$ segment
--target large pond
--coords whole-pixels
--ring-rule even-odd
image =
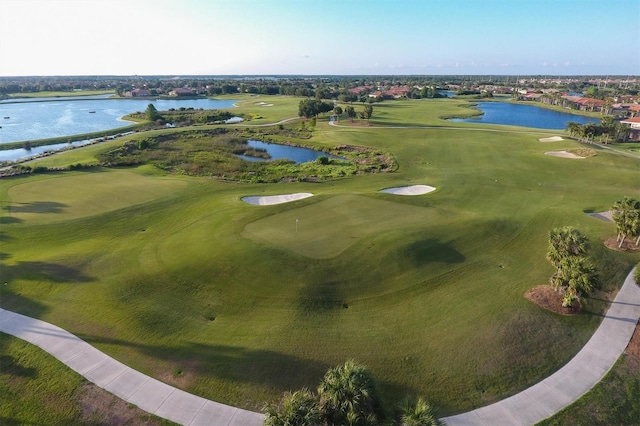
[[[475,123],[511,125],[545,129],[565,130],[568,122],[576,122],[580,124],[595,123],[600,123],[599,119],[581,116],[547,109],[532,105],[526,105],[501,102],[481,102],[476,105],[484,114],[477,117],[461,119],[452,119],[449,121]]]
[[[313,161],[322,156],[329,158],[339,159],[339,157],[319,151],[317,151],[310,149],[269,143],[253,140],[248,140],[247,145],[252,148],[265,151],[272,157],[268,159],[243,155],[239,155],[237,156],[247,161],[257,162],[260,161],[270,161],[280,159],[288,159],[293,161],[297,164]]]
[[[151,102],[158,111],[167,110],[171,108],[218,109],[231,108],[235,101],[229,100],[195,99],[182,100],[116,99],[109,99],[101,97],[79,98],[44,98],[13,100],[0,102],[0,143],[33,140],[72,135],[114,129],[126,126],[131,123],[120,118],[135,111],[144,111]]]

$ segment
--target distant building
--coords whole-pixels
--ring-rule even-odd
[[[629,131],[628,135],[627,140],[632,141],[640,141],[640,117],[633,117],[627,119],[621,120],[620,123],[624,125],[629,127]]]
[[[169,92],[169,96],[177,97],[182,96],[193,96],[195,93],[194,89],[186,88],[178,88]]]
[[[132,97],[146,97],[150,96],[150,91],[146,89],[142,89],[138,88],[131,91],[130,93]]]

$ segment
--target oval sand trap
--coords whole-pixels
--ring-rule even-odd
[[[436,188],[431,186],[425,185],[411,185],[413,186],[397,187],[385,189],[378,191],[384,193],[388,193],[396,195],[409,195],[409,196],[426,194],[435,190]]]
[[[241,200],[249,204],[262,206],[267,205],[272,205],[285,203],[294,201],[306,198],[313,196],[313,193],[291,193],[293,194],[288,194],[268,196],[252,196],[242,197]]]
[[[555,142],[564,140],[562,137],[558,136],[552,136],[554,137],[540,138],[539,141],[542,142]]]
[[[573,159],[583,159],[586,157],[582,157],[572,153],[565,151],[551,151],[543,153],[546,155]]]

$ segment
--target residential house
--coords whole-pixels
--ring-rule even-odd
[[[132,90],[130,93],[132,97],[146,97],[150,96],[150,91],[146,89],[142,89],[139,88]]]
[[[620,123],[624,125],[629,127],[629,131],[628,136],[625,140],[632,141],[640,141],[640,117],[633,117],[627,119],[621,120]]]
[[[195,95],[195,91],[193,89],[187,88],[178,88],[169,92],[169,96],[175,97],[184,96],[191,96]]]

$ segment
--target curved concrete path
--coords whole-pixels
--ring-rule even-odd
[[[0,331],[18,337],[43,349],[95,384],[148,412],[183,425],[261,426],[265,418],[262,414],[240,409],[205,399],[170,386],[136,371],[113,359],[67,331],[48,323],[0,308]],[[640,316],[640,287],[634,283],[632,269],[602,322],[590,340],[572,360],[554,374],[535,385],[513,396],[488,406],[442,419],[450,426],[531,425],[547,418],[574,402],[587,392],[604,377],[628,345]]]
[[[264,418],[262,414],[240,409],[205,399],[170,386],[130,368],[108,356],[74,335],[54,325],[0,308],[0,331],[17,337],[40,347],[95,384],[128,402],[135,405],[148,412],[183,425],[259,426],[263,424]]]
[[[628,345],[640,317],[640,287],[634,283],[633,270],[627,276],[621,289],[609,308],[602,322],[592,337],[576,356],[557,372],[531,387],[502,401],[465,413],[442,419],[450,426],[477,425],[481,426],[506,425],[533,425],[551,416],[574,402],[596,385],[611,368]]]

